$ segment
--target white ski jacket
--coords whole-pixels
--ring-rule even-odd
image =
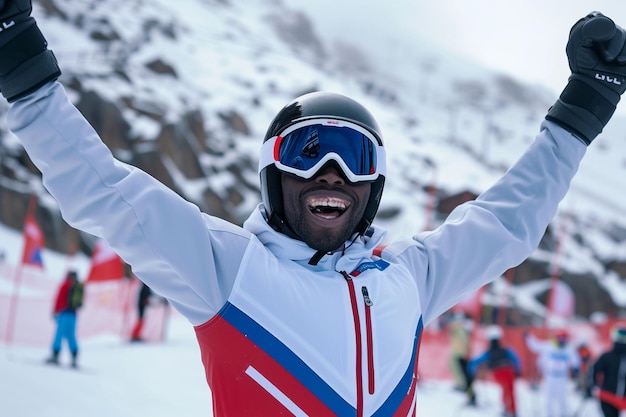
[[[415,393],[419,345],[423,327],[467,295],[523,261],[534,251],[568,188],[587,146],[556,125],[545,121],[535,141],[515,166],[476,200],[458,207],[439,229],[385,245],[385,233],[377,227],[342,253],[324,256],[316,267],[307,263],[316,251],[270,228],[257,208],[242,228],[204,213],[143,171],[115,160],[93,129],[70,102],[60,84],[52,82],[13,104],[7,116],[10,129],[17,135],[43,176],[44,185],[58,202],[64,218],[72,226],[105,239],[143,281],[164,297],[195,326],[216,416],[415,416]]]

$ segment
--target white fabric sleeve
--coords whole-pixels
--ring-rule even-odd
[[[20,140],[34,163],[42,173],[44,186],[58,202],[63,218],[73,227],[105,239],[124,261],[131,265],[134,273],[157,293],[167,298],[175,308],[196,325],[206,322],[222,307],[229,294],[238,271],[239,264],[248,245],[251,234],[236,226],[214,217],[201,213],[197,206],[188,202],[145,172],[116,160],[95,131],[68,99],[62,86],[57,81],[46,85],[34,93],[14,103],[7,115],[9,127]]]
[[[553,123],[543,121],[539,134],[529,148],[513,167],[498,181],[475,200],[458,206],[441,226],[431,232],[424,232],[414,238],[417,244],[400,257],[414,273],[420,293],[420,301],[426,325],[466,296],[499,277],[507,270],[520,264],[536,249],[568,188],[586,151],[586,146],[571,134]]]

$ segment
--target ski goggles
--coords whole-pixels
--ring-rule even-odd
[[[348,180],[353,183],[376,180],[380,176],[386,174],[385,151],[376,138],[369,131],[358,125],[347,121],[332,119],[311,119],[294,124],[277,136],[270,138],[262,146],[259,164],[259,172],[269,165],[273,164],[281,171],[289,173],[305,179],[311,179],[329,160],[337,163]]]

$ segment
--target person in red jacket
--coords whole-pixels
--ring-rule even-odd
[[[45,361],[50,364],[59,364],[59,356],[62,346],[63,339],[67,341],[68,347],[71,354],[71,367],[77,367],[78,345],[76,335],[77,310],[82,306],[82,299],[83,285],[78,279],[78,274],[74,271],[69,271],[59,287],[57,293],[53,309],[53,315],[56,322],[56,330],[52,345],[52,355]]]

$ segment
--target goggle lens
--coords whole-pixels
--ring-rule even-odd
[[[263,145],[259,169],[261,170],[268,165],[273,164],[280,170],[307,179],[313,177],[324,165],[330,161],[336,162],[350,182],[373,181],[377,179],[379,175],[385,175],[385,156],[384,149],[377,141],[370,132],[359,126],[349,122],[330,119],[317,119],[302,122],[292,126],[280,135],[266,141]]]
[[[345,164],[352,174],[359,176],[368,176],[374,174],[376,170],[376,153],[375,146],[367,136],[348,127],[334,127],[318,125],[313,125],[296,130],[279,139],[278,148],[278,161],[283,165],[297,170],[306,171],[314,167],[328,154],[335,153]]]

